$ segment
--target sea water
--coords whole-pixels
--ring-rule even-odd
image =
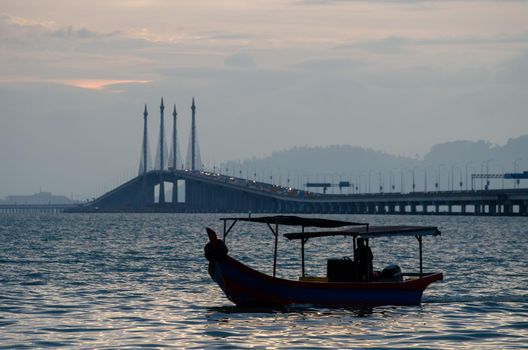
[[[203,246],[207,242],[206,225],[222,232],[221,215],[161,214],[66,214],[48,215],[0,214],[0,348],[64,347],[71,348],[249,348],[408,348],[520,348],[528,346],[528,218],[429,216],[325,216],[329,218],[385,224],[435,225],[442,231],[441,237],[424,237],[424,271],[443,271],[445,281],[433,284],[425,291],[421,306],[405,307],[384,306],[366,310],[310,308],[283,310],[262,310],[240,309],[229,302],[207,273],[207,262],[203,255]],[[273,237],[267,226],[239,223],[226,240],[232,256],[265,273],[272,273]],[[396,262],[405,271],[416,272],[419,267],[417,240],[413,237],[371,239],[375,270]],[[326,258],[352,256],[352,240],[342,237],[309,240],[306,246],[306,271],[311,276],[325,276]],[[278,277],[297,279],[300,273],[300,243],[280,237],[278,249]]]

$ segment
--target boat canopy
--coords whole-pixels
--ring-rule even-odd
[[[223,236],[224,244],[228,234],[239,221],[246,222],[265,223],[273,234],[274,238],[273,277],[276,277],[277,250],[280,225],[293,226],[301,226],[303,232],[295,233],[287,233],[283,235],[290,240],[297,239],[301,241],[302,276],[305,277],[304,245],[311,238],[333,236],[353,236],[354,251],[356,247],[356,237],[360,236],[366,239],[377,237],[410,236],[415,236],[419,243],[420,277],[422,274],[422,236],[430,235],[435,236],[440,235],[440,231],[436,227],[430,226],[371,226],[367,223],[354,222],[335,220],[284,215],[253,217],[249,216],[241,217],[228,217],[220,218],[224,225]],[[304,232],[307,227],[334,229],[339,230],[333,230],[310,232]],[[348,226],[350,227],[343,229],[337,229]],[[229,226],[227,222],[231,222]]]
[[[369,225],[366,223],[353,222],[334,220],[314,218],[306,218],[297,216],[279,215],[275,216],[251,217],[239,217],[219,218],[221,220],[253,222],[269,224],[273,224],[293,226],[313,227],[322,228],[335,228],[347,226],[352,226]]]
[[[410,236],[418,237],[431,235],[436,236],[442,234],[436,227],[430,226],[370,226],[366,227],[359,227],[351,229],[328,231],[309,232],[289,233],[284,234],[285,237],[291,240],[298,239],[304,239],[333,236],[350,236],[355,237],[360,236],[366,239],[378,237]]]

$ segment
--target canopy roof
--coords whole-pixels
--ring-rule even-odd
[[[351,229],[328,231],[309,232],[289,233],[284,234],[285,237],[291,240],[296,239],[304,239],[320,237],[337,236],[351,236],[355,237],[360,236],[364,238],[384,237],[405,236],[425,236],[429,235],[436,236],[441,234],[437,227],[429,226],[370,226],[368,227],[359,227]]]
[[[366,223],[362,223],[334,220],[314,218],[307,218],[295,216],[279,215],[274,216],[254,217],[236,217],[222,218],[219,220],[227,220],[253,222],[271,224],[303,226],[304,227],[333,228],[348,226],[369,225]]]

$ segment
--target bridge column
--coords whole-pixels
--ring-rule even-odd
[[[489,205],[489,215],[496,215],[497,213],[497,206],[498,206],[496,202],[490,202]]]
[[[284,213],[284,204],[282,200],[278,200],[277,204],[278,210],[276,210],[280,213]]]
[[[480,202],[474,202],[474,211],[475,215],[480,216],[482,211],[482,203]]]
[[[175,178],[173,182],[172,195],[172,204],[175,205],[178,203],[178,178]]]
[[[506,215],[511,215],[513,211],[512,204],[508,202],[503,204],[503,214]]]
[[[368,207],[366,203],[358,203],[356,206],[356,213],[359,214],[366,214],[368,211]]]

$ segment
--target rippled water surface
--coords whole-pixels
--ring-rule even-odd
[[[503,218],[392,216],[327,216],[333,218],[370,222],[374,224],[422,224],[439,226],[443,236],[424,238],[424,268],[428,271],[444,271],[444,282],[432,284],[425,292],[422,305],[418,307],[382,307],[366,310],[297,309],[285,311],[238,309],[231,304],[208,276],[202,246],[208,241],[203,227],[210,226],[220,231],[222,227],[217,215],[146,214],[46,215],[0,214],[0,348],[62,347],[75,348],[210,347],[367,348],[372,347],[467,348],[490,348],[527,347],[528,340],[528,220],[524,218]],[[272,237],[267,228],[241,223],[227,240],[231,255],[268,274],[272,266]],[[418,244],[414,237],[389,241],[384,239],[371,240],[375,268],[380,268],[395,261],[406,271],[417,271]],[[325,275],[325,258],[351,255],[351,240],[342,237],[307,242],[307,269],[310,275]],[[281,239],[279,243],[278,276],[296,279],[300,273],[299,244]]]

